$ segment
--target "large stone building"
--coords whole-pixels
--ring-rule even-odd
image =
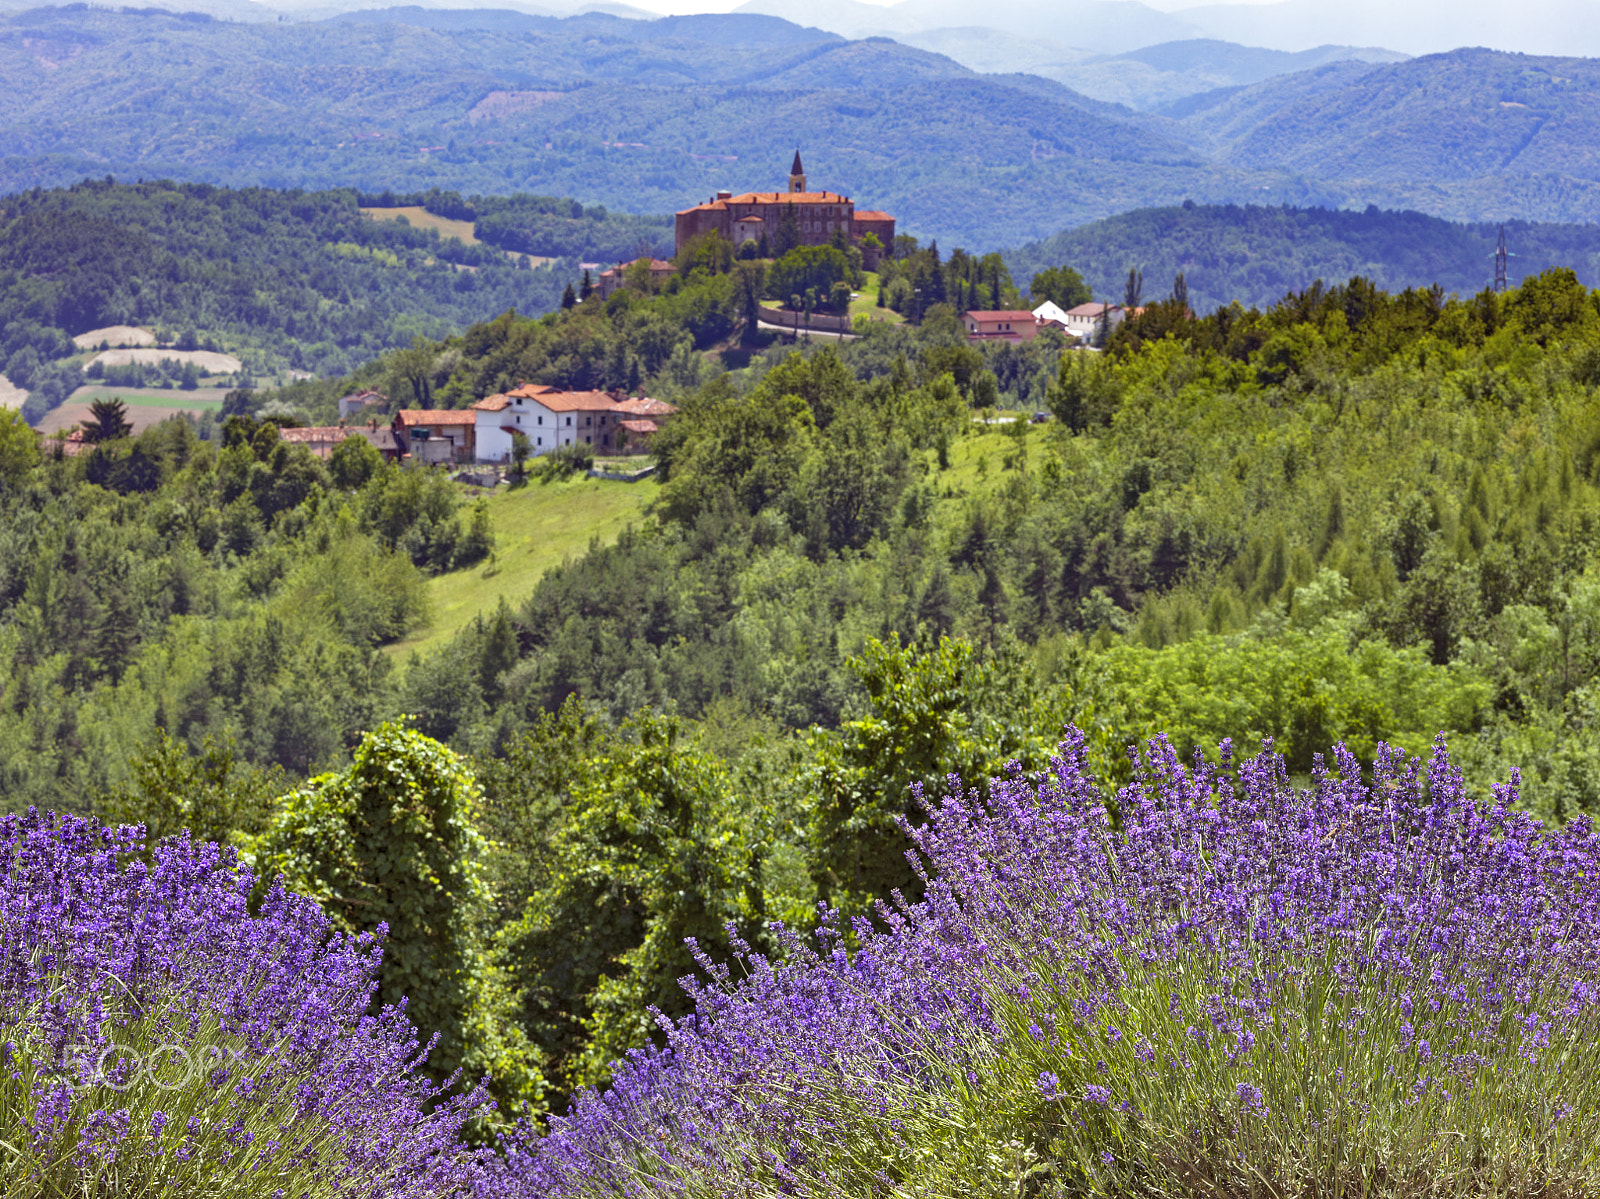
[[[787,192],[754,192],[737,194],[722,190],[705,202],[675,214],[675,252],[681,252],[691,239],[716,231],[737,246],[749,239],[760,244],[764,233],[769,243],[776,238],[787,211],[793,211],[801,245],[828,245],[837,230],[843,230],[853,244],[859,244],[868,233],[874,233],[885,250],[892,248],[895,232],[895,218],[886,212],[856,209],[850,197],[826,191],[813,192],[806,189],[806,178],[798,149],[793,160]]]

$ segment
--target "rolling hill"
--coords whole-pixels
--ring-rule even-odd
[[[1493,258],[1499,230],[1497,225],[1453,223],[1418,213],[1371,210],[1362,212],[1282,207],[1194,205],[1135,211],[1062,232],[1004,255],[1014,279],[1024,289],[1037,270],[1066,263],[1079,270],[1098,297],[1121,302],[1128,269],[1143,271],[1147,301],[1169,295],[1177,272],[1184,271],[1192,308],[1202,313],[1232,301],[1263,308],[1316,282],[1342,283],[1359,274],[1390,291],[1438,285],[1463,297],[1481,291],[1493,279]],[[1600,286],[1600,226],[1514,222],[1506,225],[1512,285],[1552,267],[1572,268],[1588,287]]]
[[[983,74],[942,55],[880,38],[851,41],[756,14],[635,21],[597,12],[566,19],[489,10],[361,12],[318,23],[248,24],[148,11],[38,9],[0,20],[0,75],[13,84],[0,114],[0,190],[115,175],[296,188],[558,194],[632,213],[671,213],[717,188],[782,188],[793,149],[803,147],[813,183],[896,213],[905,232],[978,247],[1024,244],[1045,232],[1135,209],[1183,202],[1408,208],[1458,220],[1582,220],[1600,217],[1600,147],[1594,97],[1600,63],[1462,51],[1391,64],[1340,61],[1182,99],[1151,114],[1095,99],[1037,74]],[[1284,57],[1204,43],[1154,47],[1098,64],[1110,76],[1157,78],[1201,71],[1238,79],[1286,65]]]

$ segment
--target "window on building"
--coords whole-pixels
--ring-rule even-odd
[[[572,417],[568,416],[566,423],[568,427],[572,427]]]

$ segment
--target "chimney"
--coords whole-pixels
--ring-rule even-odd
[[[719,201],[726,201],[731,199],[732,195],[731,191],[725,190],[719,190],[716,194],[716,199]]]

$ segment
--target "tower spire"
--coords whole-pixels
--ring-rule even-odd
[[[797,147],[794,157],[789,178],[789,189],[791,193],[798,193],[806,191],[806,177],[799,151]]]

